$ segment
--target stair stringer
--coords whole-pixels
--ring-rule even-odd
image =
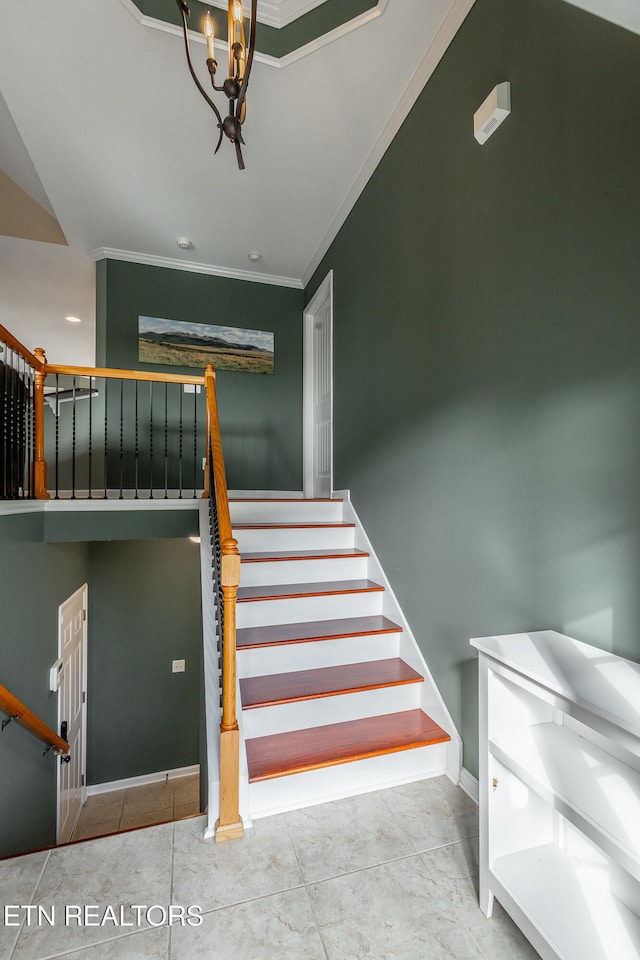
[[[446,753],[446,774],[454,784],[459,785],[462,765],[462,743],[460,735],[454,723],[390,583],[352,503],[349,490],[335,491],[334,495],[343,499],[343,521],[355,523],[354,546],[369,553],[369,577],[385,587],[382,613],[402,627],[403,631],[399,638],[399,656],[425,678],[425,682],[420,687],[420,708],[450,735],[452,741],[442,746]]]

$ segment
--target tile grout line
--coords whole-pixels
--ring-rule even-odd
[[[325,883],[348,876],[352,876],[358,873],[380,866],[399,862],[413,858],[424,856],[453,845],[464,843],[477,839],[477,835],[471,837],[442,843],[424,850],[414,850],[413,852],[396,857],[380,860],[373,863],[316,880],[310,881],[304,881],[304,886],[313,886],[321,883]]]
[[[176,823],[174,818],[172,826],[172,846],[171,867],[169,893],[169,902],[173,904],[174,882],[175,854],[176,838]],[[169,924],[168,938],[167,939],[168,944],[167,949],[167,960],[171,960],[172,944],[172,928]]]
[[[32,904],[34,900],[50,858],[51,850],[47,850],[42,868],[33,888],[33,889],[29,903]],[[23,919],[14,942],[13,947],[8,957],[9,960],[14,957],[17,946],[25,925],[26,918]]]
[[[326,960],[330,960],[327,948],[324,941],[313,905],[308,885],[305,884],[304,888],[308,903],[320,941]]]

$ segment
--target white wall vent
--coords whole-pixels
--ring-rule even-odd
[[[510,89],[510,82],[506,81],[497,85],[478,109],[474,115],[474,137],[480,144],[484,144],[511,112]]]

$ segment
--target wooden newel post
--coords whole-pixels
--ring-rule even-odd
[[[36,348],[34,354],[41,363],[41,367],[35,371],[34,388],[34,460],[32,466],[32,486],[33,494],[36,499],[50,499],[47,484],[47,465],[45,459],[44,430],[44,386],[46,375],[46,358],[45,351],[41,348]]]
[[[215,835],[216,842],[237,838],[243,835],[244,829],[239,812],[239,733],[236,712],[236,603],[237,591],[240,580],[240,557],[235,538],[226,538],[221,545],[221,583],[224,600],[223,671],[223,688],[220,757],[220,816],[216,824]]]

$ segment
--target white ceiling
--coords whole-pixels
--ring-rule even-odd
[[[34,296],[26,317],[48,309],[50,336],[37,337],[55,354],[71,331],[53,312],[66,276],[68,304],[60,307],[63,314],[78,311],[71,299],[83,300],[93,269],[86,256],[93,251],[110,251],[113,256],[300,286],[309,278],[474,0],[380,0],[377,8],[346,29],[337,31],[279,64],[262,57],[255,63],[249,92],[244,173],[237,170],[234,150],[226,141],[215,159],[213,153],[217,135],[214,118],[195,90],[187,71],[181,37],[169,28],[154,29],[129,0],[25,0],[0,4],[0,96],[0,167],[57,217],[70,246],[53,251],[22,241],[1,240],[0,321],[21,335],[19,296],[8,304],[5,283],[11,284],[21,257],[29,258],[31,287],[57,276],[56,296]],[[280,17],[317,4],[316,0],[267,0]],[[72,343],[86,352],[77,362],[93,362],[91,338],[72,330]],[[584,6],[625,7],[632,0],[570,0]],[[184,254],[175,246],[177,236],[190,237],[196,248]],[[257,268],[246,259],[251,250],[264,255]],[[204,47],[194,45],[195,56],[203,56]]]

